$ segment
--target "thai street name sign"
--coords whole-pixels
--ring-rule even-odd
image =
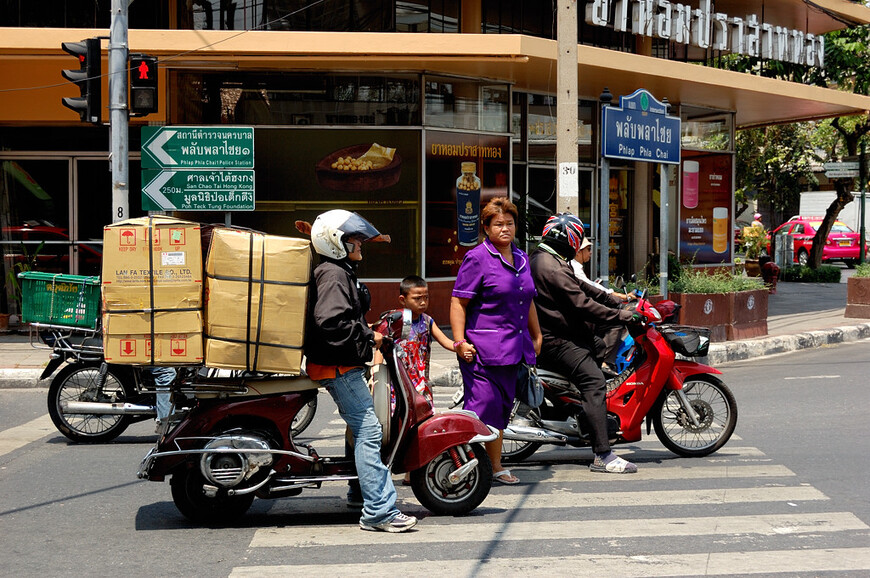
[[[254,169],[254,127],[198,126],[171,126],[169,127],[142,127],[141,165],[143,169],[215,168]]]
[[[667,116],[667,105],[657,100],[646,89],[639,89],[628,96],[620,96],[620,107],[606,106],[603,110],[603,122],[602,153],[604,157],[636,161],[676,164],[680,163],[681,140],[680,117]]]
[[[255,207],[255,179],[254,170],[211,170],[207,169],[173,170],[154,170],[142,169],[142,202],[144,210],[181,211],[253,211]]]
[[[859,162],[846,161],[844,162],[832,162],[824,163],[823,166],[827,178],[844,178],[859,177]]]

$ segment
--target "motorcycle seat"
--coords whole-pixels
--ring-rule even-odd
[[[269,378],[261,380],[249,380],[244,383],[248,387],[249,392],[261,395],[266,395],[280,393],[288,393],[306,391],[320,387],[319,383],[311,379],[307,376],[298,376],[296,377],[291,377]]]

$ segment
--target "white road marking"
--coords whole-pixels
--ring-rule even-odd
[[[870,528],[850,512],[825,512],[820,513],[731,516],[623,519],[617,525],[604,520],[561,520],[558,524],[558,535],[577,540],[677,536],[761,535],[768,536],[787,534],[824,533],[865,530]],[[552,535],[555,522],[511,522],[502,523],[442,524],[421,524],[418,531],[399,534],[376,532],[362,532],[356,525],[266,528],[257,530],[249,547],[268,547],[293,548],[353,545],[406,544],[425,542],[471,543],[496,540],[500,542],[537,540]]]
[[[842,377],[839,375],[819,375],[817,376],[798,376],[784,377],[783,380],[806,380],[829,379],[839,379]]]
[[[817,572],[870,570],[870,548],[834,548],[826,549],[726,552],[629,556],[607,555],[582,555],[566,557],[514,558],[495,558],[484,560],[433,560],[405,562],[263,566],[236,567],[230,574],[230,578],[267,578],[275,576],[435,576],[439,575],[456,576],[493,577],[535,575],[559,576],[564,575],[607,577],[634,577],[721,575],[792,573],[805,575]],[[392,541],[404,535],[391,535]]]
[[[7,454],[56,431],[50,416],[47,414],[19,426],[0,431],[0,456]]]

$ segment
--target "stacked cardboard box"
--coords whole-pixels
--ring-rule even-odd
[[[118,364],[159,365],[199,364],[203,362],[202,329],[202,256],[199,224],[163,216],[153,216],[128,220],[105,227],[102,280],[104,356],[107,362]]]
[[[213,230],[206,265],[205,364],[210,367],[293,374],[300,374],[311,261],[310,243],[306,240],[227,228]]]

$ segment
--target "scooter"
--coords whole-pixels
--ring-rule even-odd
[[[204,380],[174,389],[172,394],[195,399],[191,409],[170,415],[168,430],[141,461],[138,478],[161,482],[169,477],[173,500],[180,513],[198,523],[227,523],[247,512],[255,497],[267,499],[294,496],[309,488],[320,488],[325,482],[346,482],[357,478],[353,457],[320,456],[315,447],[297,442],[290,433],[290,425],[296,413],[317,394],[318,384],[306,376],[255,380],[240,379],[236,391],[216,390]],[[422,505],[436,514],[461,515],[473,511],[487,496],[491,487],[492,468],[482,443],[496,439],[498,432],[482,423],[472,411],[450,410],[436,414],[428,402],[415,391],[391,340],[385,338],[381,348],[386,363],[373,366],[370,382],[377,416],[383,428],[382,459],[395,474],[410,472],[413,492]],[[395,412],[391,407],[391,388],[395,393]]]
[[[721,372],[712,367],[689,360],[677,359],[676,354],[686,357],[706,356],[709,345],[709,328],[662,324],[662,314],[641,295],[635,309],[644,319],[643,324],[629,329],[636,348],[624,370],[607,381],[607,418],[609,438],[612,444],[632,443],[642,439],[642,424],[646,419],[646,434],[654,427],[657,437],[671,451],[683,457],[702,457],[715,452],[726,444],[735,429],[737,418],[736,400],[728,387],[717,377]],[[529,408],[516,401],[510,424],[504,431],[502,459],[514,463],[532,456],[543,444],[579,447],[591,445],[581,401],[566,377],[539,367],[537,373],[544,387],[545,399],[540,408]]]

